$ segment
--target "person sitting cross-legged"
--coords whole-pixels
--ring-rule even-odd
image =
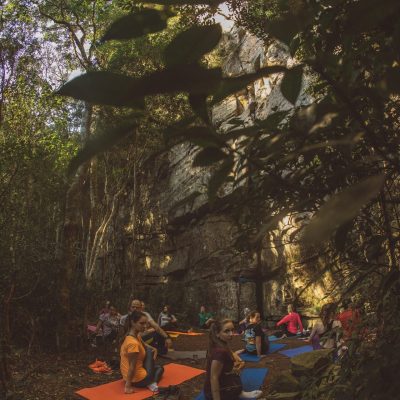
[[[170,306],[166,305],[165,305],[162,311],[159,315],[158,320],[158,325],[163,329],[172,331],[177,329],[177,320],[175,316],[170,312]]]
[[[288,310],[288,314],[284,317],[276,324],[278,327],[281,326],[283,327],[282,337],[292,337],[297,335],[298,329],[302,332],[303,332],[303,327],[299,314],[295,312],[293,305],[289,304],[287,310]]]
[[[203,329],[208,329],[213,322],[215,321],[214,316],[211,312],[206,312],[206,309],[204,305],[203,304],[200,308],[199,317],[199,327]]]
[[[249,323],[246,328],[244,332],[244,339],[246,343],[244,351],[250,354],[253,354],[261,357],[267,354],[269,350],[269,341],[267,336],[264,332],[261,326],[261,322],[260,313],[257,311],[252,311],[249,315]]]

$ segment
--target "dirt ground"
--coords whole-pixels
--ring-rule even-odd
[[[60,355],[40,354],[35,354],[28,357],[22,353],[15,361],[13,368],[15,372],[14,376],[16,383],[14,393],[16,400],[49,400],[53,399],[76,400],[80,398],[75,391],[85,387],[92,387],[121,378],[118,368],[109,375],[95,374],[88,368],[88,364],[94,361],[96,357],[110,361],[115,354],[108,352],[99,355],[99,349],[89,348],[78,353],[68,353]],[[289,369],[290,363],[289,358],[278,353],[272,353],[258,363],[247,363],[246,367],[269,367],[269,372],[262,388],[265,395],[269,392],[271,383],[280,372]],[[185,336],[181,335],[173,339],[175,351],[188,351],[207,350],[207,335],[201,336]],[[181,399],[193,400],[202,388],[205,375],[201,375],[180,385],[183,395]],[[171,362],[179,363],[202,369],[205,369],[205,359],[193,359],[173,360],[159,357],[158,364],[166,364]],[[303,341],[296,339],[284,339],[279,342],[287,344],[286,349],[304,345]],[[231,349],[236,350],[244,347],[240,336],[234,336]]]

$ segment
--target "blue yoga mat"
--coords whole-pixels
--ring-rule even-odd
[[[264,382],[265,378],[268,373],[268,368],[245,368],[241,374],[241,379],[244,391],[248,391],[259,390]],[[205,400],[205,397],[203,391],[194,399],[197,400]]]
[[[274,335],[270,335],[269,337],[268,335],[268,340],[271,341],[269,342],[274,341],[281,339],[279,338]]]
[[[276,352],[276,351],[280,350],[286,346],[286,344],[278,343],[270,343],[269,352],[270,353]]]
[[[240,354],[239,353],[239,357],[244,361],[251,362],[258,362],[262,359],[258,356],[253,354],[250,354],[245,352]],[[275,352],[279,350],[280,350],[286,346],[286,344],[272,343],[270,343],[269,351],[268,354]]]
[[[313,351],[313,347],[310,345],[305,345],[307,346],[303,346],[291,349],[280,351],[279,353],[287,356],[290,357],[290,358],[300,354],[308,352]]]

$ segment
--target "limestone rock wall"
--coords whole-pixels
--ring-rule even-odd
[[[291,298],[294,291],[299,289],[295,271],[291,266],[298,256],[297,250],[289,250],[282,245],[282,238],[279,231],[266,239],[260,255],[236,249],[235,242],[239,234],[237,221],[228,212],[216,213],[207,205],[206,186],[210,171],[191,166],[196,150],[191,144],[181,144],[172,149],[167,156],[154,161],[141,178],[139,187],[141,218],[143,224],[139,227],[134,247],[126,250],[126,263],[132,267],[133,292],[135,296],[144,298],[150,311],[156,314],[164,304],[171,304],[175,314],[196,323],[198,308],[203,304],[222,317],[242,318],[241,313],[244,307],[261,308],[264,315],[278,315],[284,312],[285,305]],[[224,100],[212,109],[212,122],[223,132],[228,129],[230,119],[239,118],[246,124],[252,124],[255,119],[263,119],[277,110],[286,110],[292,108],[280,91],[281,74],[258,80],[241,92]],[[289,66],[294,63],[284,48],[276,43],[266,46],[258,39],[243,30],[235,28],[223,39],[222,52],[224,61],[223,70],[228,77],[253,72],[258,68],[267,65],[284,63]],[[307,104],[311,100],[304,89],[298,99],[298,104]],[[287,269],[291,274],[288,279],[285,275]],[[191,200],[182,205],[184,199]]]

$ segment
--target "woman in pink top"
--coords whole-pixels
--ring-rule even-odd
[[[288,315],[287,315],[280,320],[276,325],[279,326],[285,324],[284,328],[283,329],[283,337],[288,336],[288,337],[297,335],[298,329],[302,332],[303,331],[303,327],[299,314],[295,312],[292,305],[288,305]]]

